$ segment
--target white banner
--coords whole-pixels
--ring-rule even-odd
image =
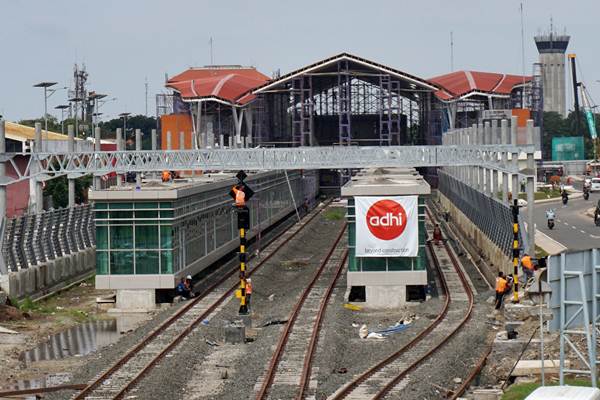
[[[356,257],[416,257],[418,253],[418,196],[404,196],[382,197],[356,196],[355,201],[356,223]]]

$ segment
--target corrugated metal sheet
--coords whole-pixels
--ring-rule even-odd
[[[495,73],[472,71],[458,71],[431,78],[428,80],[440,86],[444,89],[436,92],[436,96],[441,99],[446,100],[462,96],[474,91],[495,94],[509,95],[515,86],[531,80],[531,76],[525,76]]]

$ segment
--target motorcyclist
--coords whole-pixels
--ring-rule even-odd
[[[555,218],[555,213],[554,209],[548,209],[550,210],[546,210],[546,219],[549,220],[554,220]]]
[[[598,200],[597,205],[594,212],[594,221],[596,222],[597,220],[600,216],[600,200]]]
[[[563,204],[567,205],[566,204],[568,201],[568,194],[566,190],[564,188],[561,193],[561,195],[563,203]]]

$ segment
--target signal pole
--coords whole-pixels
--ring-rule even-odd
[[[513,303],[519,303],[518,288],[518,275],[519,253],[519,211],[518,200],[519,199],[515,198],[512,208],[513,222],[513,260],[514,296]]]
[[[239,258],[240,266],[240,286],[235,296],[240,298],[240,302],[239,315],[248,315],[249,311],[247,301],[247,287],[246,274],[248,258],[248,253],[246,252],[247,244],[247,236],[250,226],[250,213],[245,201],[250,199],[254,193],[244,182],[247,176],[244,171],[239,171],[236,176],[239,183],[232,188],[229,194],[235,201],[235,209],[237,216],[238,227],[240,236]]]

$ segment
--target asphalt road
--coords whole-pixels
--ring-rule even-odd
[[[585,215],[585,211],[591,208],[594,208],[600,198],[600,192],[593,192],[587,201],[582,198],[574,199],[570,198],[567,206],[563,207],[561,200],[540,204],[536,204],[534,212],[534,219],[536,224],[536,228],[563,245],[569,249],[576,250],[595,248],[600,248],[600,227],[596,227],[592,217]],[[556,217],[555,226],[553,230],[548,230],[545,213],[549,209],[555,209]]]

